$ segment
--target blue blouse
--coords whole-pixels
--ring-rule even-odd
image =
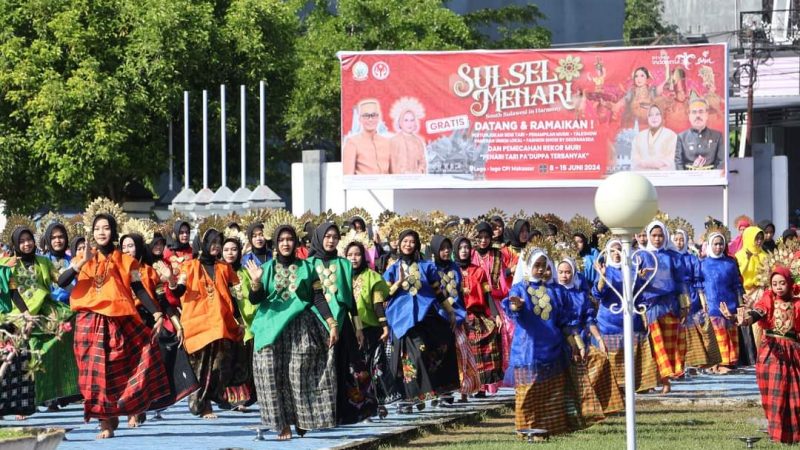
[[[592,289],[592,294],[599,302],[597,310],[596,320],[596,324],[599,330],[602,335],[610,335],[623,334],[624,330],[623,317],[623,312],[616,313],[611,311],[612,306],[616,312],[621,306],[621,301],[617,294],[610,288],[609,283],[619,294],[623,292],[622,288],[623,284],[621,269],[607,266],[605,276],[608,282],[604,285],[602,290],[598,289],[596,283]],[[634,331],[640,333],[646,332],[642,316],[636,313],[633,317]],[[641,281],[637,280],[637,284],[634,287],[634,295],[641,285]],[[643,300],[637,299],[637,304],[642,304]]]
[[[678,317],[680,312],[679,295],[688,293],[684,279],[683,262],[680,254],[672,250],[663,248],[654,252],[658,261],[658,267],[656,274],[647,286],[642,294],[642,298],[647,306],[646,316],[649,323],[654,323],[659,318],[670,313]],[[641,269],[652,269],[655,265],[652,257],[644,253]],[[652,272],[648,271],[643,276],[638,278],[643,282],[652,276]]]
[[[576,326],[578,333],[585,342],[589,342],[590,334],[589,325],[596,323],[596,309],[588,294],[581,286],[571,287],[572,288],[562,287],[564,291],[567,305],[571,309],[571,313],[577,321]]]
[[[735,313],[738,307],[738,298],[743,292],[743,288],[737,262],[734,259],[727,256],[719,258],[706,258],[701,261],[700,268],[703,278],[703,284],[708,304],[708,312],[710,317],[723,317],[720,308],[720,304],[724,302],[728,307],[731,313]]]
[[[61,288],[55,283],[51,283],[50,290],[52,299],[62,303],[68,304],[71,291],[75,281],[73,281],[71,285],[66,288]],[[67,254],[60,258],[48,253],[44,255],[49,258],[56,270],[60,273],[68,267],[71,261],[71,256]]]
[[[387,322],[390,327],[395,338],[399,339],[405,336],[410,329],[422,322],[429,310],[437,304],[435,292],[432,285],[440,282],[440,278],[434,263],[422,260],[415,263],[419,270],[419,278],[417,286],[409,286],[407,290],[401,284],[391,296],[385,311]],[[400,278],[400,270],[404,263],[401,259],[389,267],[384,274],[384,278],[391,288]],[[408,272],[405,277],[408,279]]]
[[[455,292],[450,292],[448,286],[442,285],[441,288],[446,297],[451,297],[456,301],[452,306],[456,316],[456,321],[457,325],[463,324],[466,319],[467,313],[463,297],[462,284],[463,279],[460,268],[454,261],[448,261],[448,265],[444,267],[439,266],[435,264],[441,281],[447,273],[454,272]],[[438,312],[443,319],[449,321],[449,316],[447,312],[444,308],[437,304]]]

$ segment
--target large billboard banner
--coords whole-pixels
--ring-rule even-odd
[[[724,44],[708,45],[598,49],[431,52],[341,52],[342,160],[345,188],[356,189],[596,186],[609,173],[631,170],[640,172],[660,186],[725,185],[728,154],[726,60],[727,50]]]

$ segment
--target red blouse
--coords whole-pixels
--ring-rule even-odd
[[[794,296],[788,301],[776,297],[772,290],[767,290],[755,304],[754,309],[763,315],[759,323],[765,330],[769,330],[777,334],[783,335],[793,332],[800,335],[800,297]]]
[[[491,290],[486,273],[483,269],[471,263],[466,270],[462,269],[462,289],[465,306],[468,312],[481,314],[487,317],[491,317],[491,311],[486,299],[491,299],[490,295]]]

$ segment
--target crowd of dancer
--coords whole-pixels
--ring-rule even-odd
[[[389,405],[407,415],[429,403],[444,405],[493,395],[504,385],[516,390],[516,429],[542,428],[555,435],[584,428],[624,409],[623,321],[619,294],[622,290],[622,243],[600,223],[577,215],[567,222],[552,214],[507,216],[497,209],[471,220],[435,212],[398,215],[387,211],[374,221],[366,211],[355,208],[339,216],[329,213],[296,217],[284,210],[253,210],[242,216],[208,217],[196,222],[175,215],[163,224],[129,217],[114,203],[100,198],[91,203],[84,214],[69,219],[49,213],[36,224],[27,217],[11,216],[1,237],[7,255],[0,259],[0,302],[6,346],[0,376],[0,413],[23,419],[45,405],[50,412],[82,400],[85,420],[99,419],[99,438],[112,438],[122,416],[132,428],[146,420],[146,411],[161,411],[187,397],[191,413],[205,419],[216,418],[214,408],[241,411],[258,401],[262,424],[284,440],[315,430],[386,416]],[[670,393],[672,381],[701,370],[720,375],[754,364],[772,439],[784,443],[800,442],[800,300],[794,284],[800,275],[800,255],[792,232],[774,241],[774,226],[738,219],[736,240],[720,222],[710,218],[701,237],[685,220],[660,214],[636,238],[634,289],[642,291],[634,321],[635,386],[638,393]]]

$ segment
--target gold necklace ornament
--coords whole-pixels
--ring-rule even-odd
[[[419,290],[422,286],[419,267],[417,263],[415,262],[410,265],[402,261],[401,269],[406,275],[401,284],[401,287],[412,295],[416,296]]]
[[[535,289],[532,285],[528,287],[527,291],[531,298],[534,308],[534,313],[539,316],[544,320],[549,320],[552,309],[551,299],[544,284]]]
[[[274,278],[275,282],[275,290],[280,293],[280,296],[282,300],[286,301],[290,299],[292,294],[296,291],[297,287],[296,283],[298,266],[295,264],[291,264],[290,266],[286,267],[276,262],[275,269],[275,274]]]

